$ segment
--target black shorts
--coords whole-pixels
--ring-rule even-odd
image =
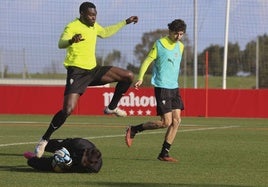
[[[155,87],[154,89],[157,105],[157,115],[162,115],[172,111],[172,110],[179,109],[184,110],[184,106],[183,101],[179,93],[179,88],[173,89],[168,89]]]
[[[71,93],[77,93],[81,95],[83,94],[88,86],[94,86],[103,85],[106,84],[102,82],[101,79],[105,73],[106,73],[113,67],[111,66],[96,66],[94,69],[90,70],[82,69],[77,67],[71,66],[67,68],[67,74],[65,90],[64,95],[67,95]]]

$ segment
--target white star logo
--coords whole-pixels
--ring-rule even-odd
[[[138,115],[142,115],[143,113],[143,111],[141,110],[136,111],[138,112]]]
[[[129,112],[130,115],[134,115],[135,111],[132,110],[132,108]]]
[[[146,110],[146,115],[151,115],[151,110]]]

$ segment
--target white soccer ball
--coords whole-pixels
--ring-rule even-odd
[[[65,148],[63,147],[62,149],[55,151],[54,156],[52,163],[52,168],[53,166],[54,171],[59,172],[64,172],[66,171],[71,167],[72,163],[72,157],[71,159],[69,151]]]

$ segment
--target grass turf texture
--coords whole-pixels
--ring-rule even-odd
[[[102,187],[106,186],[117,187],[133,186],[154,187],[223,187],[229,187],[268,186],[268,134],[267,119],[214,118],[184,118],[174,143],[171,148],[170,155],[178,159],[180,163],[165,163],[156,159],[162,145],[165,129],[152,131],[145,131],[135,137],[132,148],[128,148],[124,142],[124,134],[127,124],[138,124],[148,120],[159,119],[155,117],[128,117],[124,118],[92,116],[71,116],[63,127],[53,134],[52,138],[81,137],[89,139],[94,142],[102,152],[104,163],[101,171],[97,174],[63,174],[39,172],[27,166],[26,161],[22,155],[24,151],[32,151],[35,145],[48,126],[51,116],[32,116],[0,115],[0,186],[63,186],[67,187],[80,186]]]

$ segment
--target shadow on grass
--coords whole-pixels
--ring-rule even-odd
[[[15,154],[5,153],[0,153],[0,156],[10,156],[14,157],[12,156],[16,157],[20,156],[18,157],[23,157],[23,153],[19,154]]]
[[[93,182],[94,183],[93,185],[95,186],[120,187],[156,187],[252,187],[250,186],[235,185],[231,185],[213,184],[176,184],[158,183],[131,183],[121,182],[123,183],[117,182]],[[91,181],[90,183],[92,186],[92,182]]]
[[[0,166],[0,171],[9,171],[24,172],[36,172],[36,171],[26,165],[14,166],[9,166],[5,165],[7,166]]]

